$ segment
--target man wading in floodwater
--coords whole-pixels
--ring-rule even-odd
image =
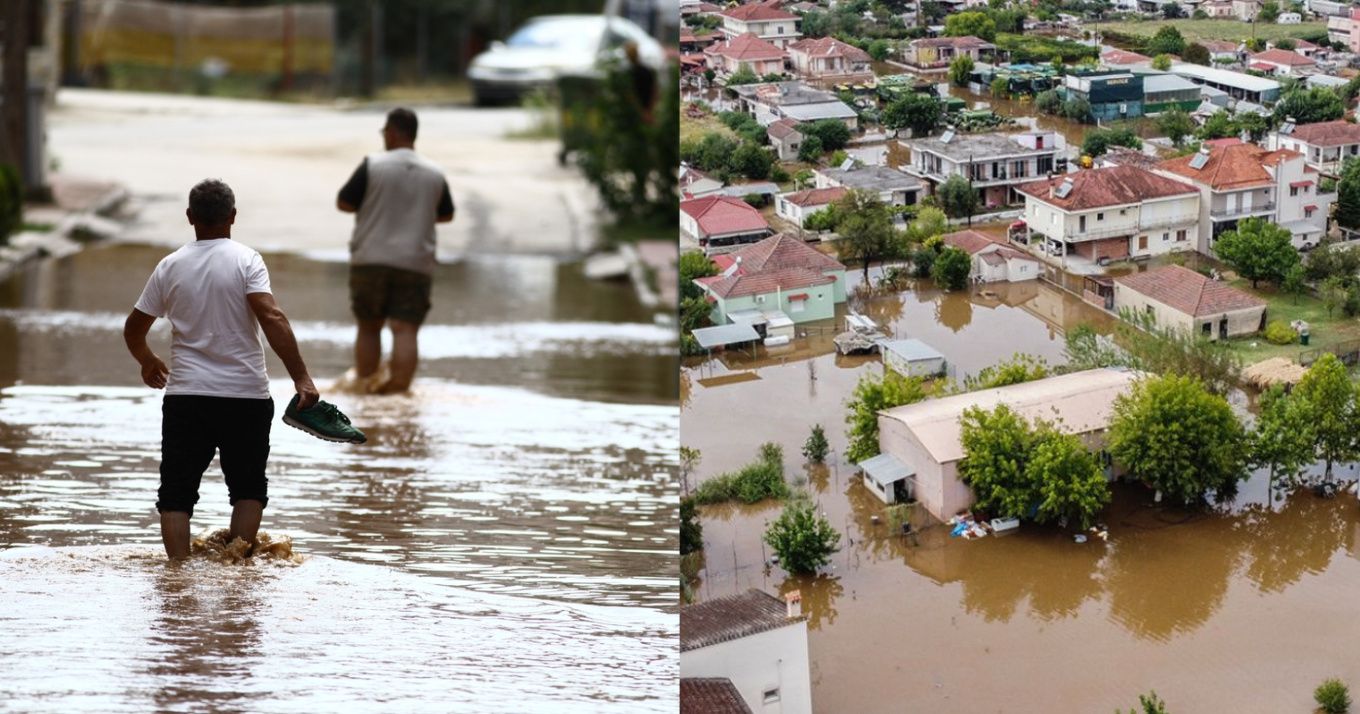
[[[260,334],[260,328],[292,377],[297,393],[285,411],[284,422],[326,440],[362,443],[366,438],[333,406],[321,401],[303,361],[288,320],[271,295],[269,274],[259,252],[230,239],[236,213],[232,190],[222,181],[205,180],[190,190],[187,217],[198,238],[160,260],[126,322],[124,336],[129,351],[140,364],[143,381],[150,387],[167,390],[163,402],[161,482],[157,502],[165,551],[173,560],[190,554],[190,521],[203,474],[218,451],[233,508],[228,539],[241,538],[254,548],[263,510],[268,501],[265,471],[273,409]],[[157,317],[166,317],[173,327],[170,369],[148,346],[145,338]]]
[[[414,153],[418,124],[415,113],[400,107],[389,112],[382,133],[385,151],[367,156],[338,194],[337,207],[342,212],[357,213],[350,245],[351,255],[350,285],[352,310],[357,322],[354,368],[361,384],[378,373],[381,356],[381,335],[385,323],[393,335],[390,378],[371,390],[382,394],[408,391],[418,364],[417,333],[430,308],[432,274],[436,264],[436,224],[453,221],[454,207],[449,188],[439,167]]]

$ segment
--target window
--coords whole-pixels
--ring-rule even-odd
[[[1202,334],[1205,336],[1210,336],[1212,331],[1212,323],[1207,322],[1202,325]]]
[[[1104,219],[1104,214],[1103,212],[1099,212],[1096,216],[1096,220],[1099,221],[1103,221]]]
[[[1183,242],[1187,240],[1187,230],[1182,229],[1177,231],[1176,238],[1176,242]]]
[[[1164,232],[1163,235],[1162,239],[1164,242],[1169,241],[1170,237],[1170,233],[1168,232]]]
[[[1299,192],[1298,187],[1292,186],[1290,188],[1290,195],[1293,196],[1298,196]]]
[[[1138,243],[1138,250],[1146,250],[1148,246],[1148,236],[1144,235],[1139,236]]]
[[[1145,312],[1155,323],[1155,314],[1154,309],[1152,305],[1145,305]]]
[[[1305,218],[1311,218],[1312,215],[1314,211],[1315,210],[1310,207],[1306,207],[1305,210]]]
[[[763,691],[763,703],[772,703],[780,701],[780,695],[778,687],[768,688]]]
[[[790,300],[788,304],[790,313],[800,313],[805,311],[806,300]]]
[[[1086,232],[1086,218],[1088,218],[1084,215],[1079,217],[1079,232]]]

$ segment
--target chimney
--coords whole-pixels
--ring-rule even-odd
[[[784,596],[786,603],[787,617],[790,619],[801,617],[801,593],[798,589],[788,593]]]

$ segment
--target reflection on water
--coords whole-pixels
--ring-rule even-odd
[[[7,711],[114,712],[169,710],[315,712],[351,710],[360,701],[386,711],[591,712],[609,708],[628,711],[674,711],[674,616],[642,608],[608,608],[559,604],[475,593],[390,569],[315,556],[300,565],[244,567],[194,559],[172,566],[151,546],[24,548],[0,552],[0,601],[23,603],[22,612],[6,607],[0,618],[5,635],[5,679],[0,685]]]
[[[749,462],[759,442],[774,441],[784,447],[789,474],[805,473],[819,509],[840,532],[842,547],[819,575],[790,577],[778,566],[768,567],[759,535],[779,511],[778,503],[700,508],[706,546],[699,600],[759,588],[775,594],[800,589],[809,623],[816,710],[861,712],[944,711],[968,706],[988,711],[1108,711],[1134,703],[1138,693],[1154,688],[1178,711],[1306,711],[1311,683],[1328,676],[1360,677],[1360,662],[1345,656],[1360,632],[1350,592],[1360,589],[1360,505],[1351,494],[1326,501],[1303,491],[1268,506],[1268,476],[1256,472],[1234,501],[1203,513],[1158,505],[1143,487],[1121,484],[1102,519],[1110,528],[1110,540],[1076,544],[1068,532],[1031,526],[975,542],[952,538],[938,525],[906,537],[890,530],[882,505],[855,477],[855,468],[842,457],[846,442],[843,403],[862,374],[881,372],[877,357],[844,364],[822,347],[829,338],[819,334],[796,342],[782,361],[772,351],[685,362],[684,443],[702,451],[696,482]],[[858,307],[886,321],[892,335],[918,337],[943,352],[959,377],[1023,351],[1061,362],[1062,337],[1089,309],[1035,283],[988,287],[992,294],[941,294],[924,281],[901,297],[877,298]],[[825,467],[804,470],[797,455],[813,423],[823,424],[834,452]],[[959,330],[934,323],[936,314],[958,309],[961,301],[971,314]],[[753,378],[727,382],[719,379],[740,370]],[[1360,477],[1360,467],[1347,465],[1341,479]],[[1234,394],[1235,407],[1246,410],[1246,395]],[[912,519],[919,528],[931,523],[918,512]]]

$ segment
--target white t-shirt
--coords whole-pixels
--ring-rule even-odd
[[[245,297],[250,293],[271,293],[268,271],[258,252],[229,238],[192,241],[159,261],[134,308],[148,315],[167,318],[172,326],[172,348],[166,393],[243,398],[270,398],[260,327]]]

